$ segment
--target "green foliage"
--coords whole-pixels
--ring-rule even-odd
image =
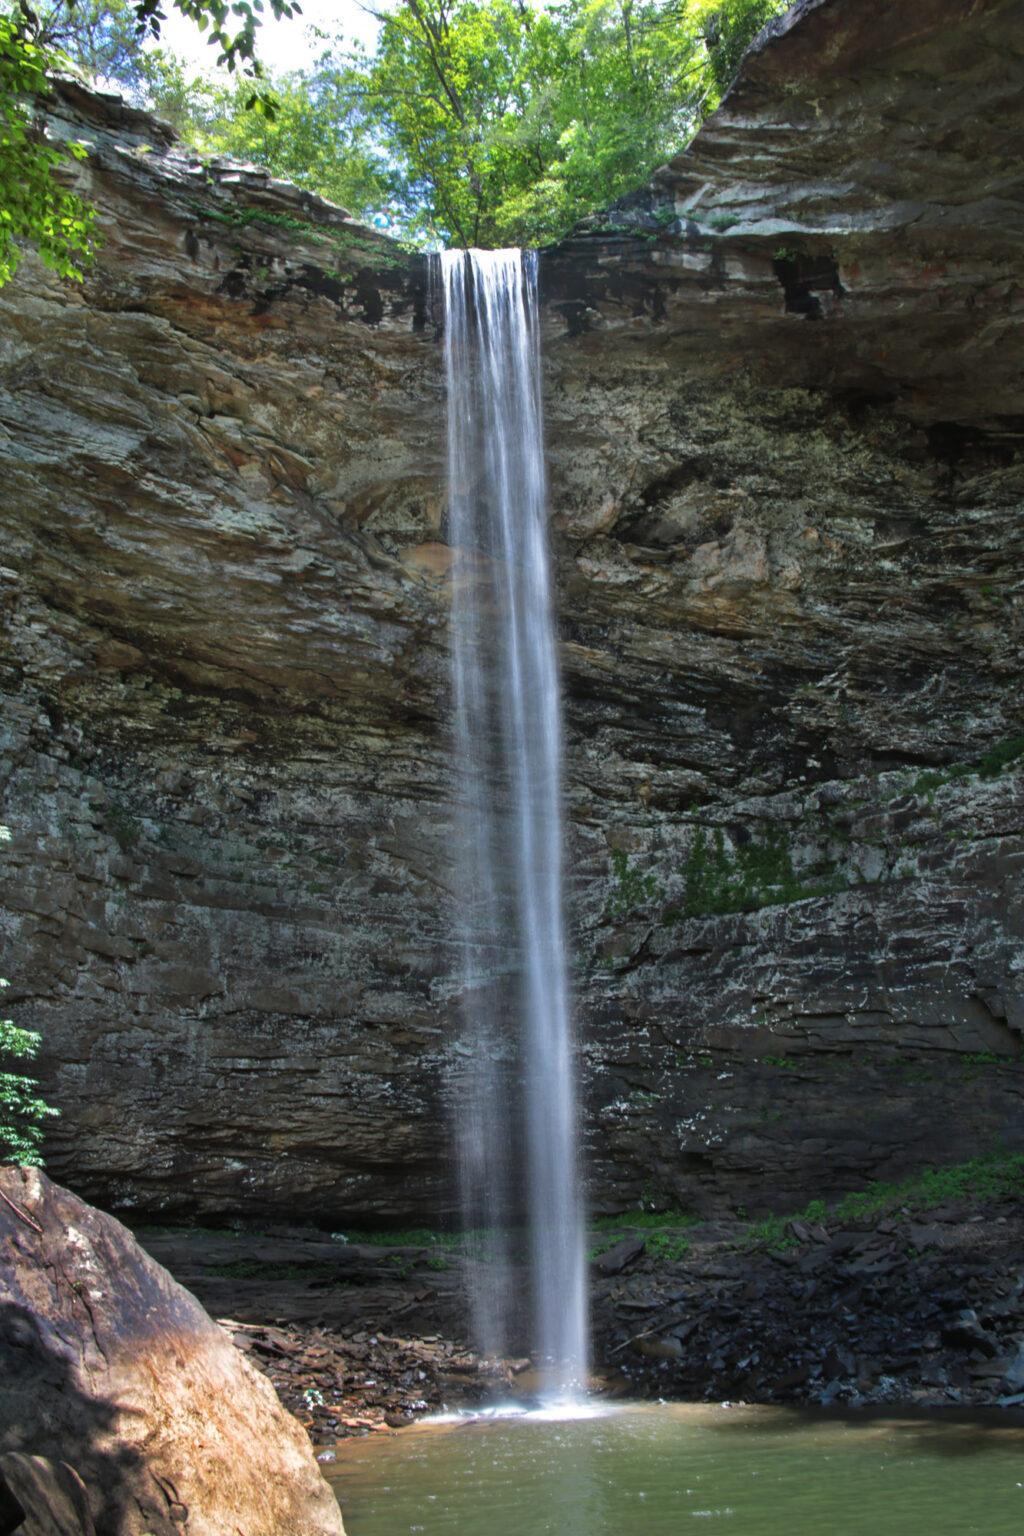
[[[282,228],[299,235],[308,243],[331,247],[336,254],[344,256],[353,267],[371,266],[378,270],[401,265],[401,258],[391,254],[386,241],[375,240],[364,231],[310,221],[249,206],[218,207],[193,199],[189,206],[198,217],[235,228],[259,227]],[[336,867],[336,860],[326,855],[314,855],[315,861],[325,867]],[[343,282],[351,280],[352,272],[327,272]]]
[[[466,1234],[440,1231],[424,1228],[397,1230],[364,1230],[351,1229],[342,1234],[336,1234],[347,1242],[362,1245],[386,1247],[412,1247],[457,1249]]]
[[[1017,735],[1001,742],[986,753],[972,766],[956,763],[945,769],[926,770],[917,775],[910,787],[910,793],[925,796],[930,804],[934,803],[935,791],[952,782],[969,778],[973,775],[986,779],[998,777],[1005,771],[1019,765],[1024,759],[1024,735]]]
[[[672,1262],[679,1261],[689,1252],[690,1244],[688,1239],[680,1235],[667,1232],[657,1231],[645,1236],[645,1243],[648,1254],[654,1258]]]
[[[691,1247],[684,1231],[698,1222],[699,1218],[683,1211],[673,1210],[657,1212],[642,1208],[613,1216],[600,1217],[591,1223],[592,1229],[605,1235],[605,1240],[593,1246],[589,1255],[591,1259],[597,1257],[624,1236],[642,1235],[649,1255],[657,1259],[672,1262],[682,1259]]]
[[[24,0],[18,0],[9,7],[23,32],[42,47],[62,53],[95,77],[105,77],[128,83],[133,71],[141,67],[141,44],[147,40],[158,40],[166,17],[165,0],[54,0],[33,7]],[[252,82],[262,79],[262,69],[256,58],[256,36],[265,8],[277,19],[299,16],[302,7],[293,0],[171,0],[171,5],[208,35],[209,46],[216,51],[214,62],[230,72],[243,71]],[[252,104],[262,99],[262,89],[249,85],[249,99]]]
[[[150,34],[158,31],[158,0],[121,0],[102,8],[92,0],[58,1],[68,18],[60,43],[88,72],[116,80],[167,117],[204,153],[247,157],[367,217],[385,210],[393,228],[410,243],[480,245],[544,242],[564,234],[578,219],[641,185],[653,169],[685,145],[731,79],[743,48],[766,18],[784,9],[786,0],[559,0],[399,0],[384,13],[378,43],[371,54],[337,39],[306,70],[274,80],[272,94],[241,80],[222,85],[193,79],[177,59],[130,47],[139,12],[146,9]],[[255,4],[233,6],[241,25],[232,42],[221,0],[174,0],[183,13],[207,19],[229,65],[251,56]],[[674,209],[654,215],[663,228],[675,221]],[[289,10],[272,0],[275,15]]]
[[[404,0],[386,17],[375,56],[364,63],[350,54],[350,66],[365,80],[364,108],[404,175],[404,208],[423,207],[426,227],[452,244],[542,243],[560,236],[582,216],[640,185],[654,168],[686,143],[706,113],[716,105],[727,66],[715,67],[719,54],[735,48],[741,19],[759,8],[783,9],[782,0],[564,0],[547,8],[519,0]]]
[[[273,115],[246,110],[249,88],[245,80],[226,84],[191,77],[179,61],[162,54],[150,57],[148,82],[141,95],[205,156],[228,155],[265,166],[275,174],[359,214],[387,205],[402,195],[402,180],[372,131],[362,107],[362,90],[352,70],[327,57],[303,73],[279,77],[274,81]],[[262,222],[281,221],[285,216],[262,215]]]
[[[784,1056],[770,1055],[763,1058],[764,1064],[781,1069],[794,1070],[798,1064],[795,1060]]]
[[[596,1218],[590,1223],[593,1229],[599,1231],[615,1231],[619,1232],[672,1230],[691,1227],[701,1219],[695,1215],[677,1209],[655,1212],[641,1207],[615,1215]]]
[[[1024,756],[1024,734],[1002,742],[981,758],[977,770],[981,778],[990,778],[998,776],[1004,769],[1019,763]]]
[[[606,914],[616,917],[625,917],[655,899],[659,889],[657,879],[652,875],[643,876],[630,865],[628,853],[618,849],[612,849],[609,854],[615,883],[606,905]]]
[[[46,71],[52,61],[46,50],[23,35],[15,19],[0,15],[0,287],[12,277],[19,264],[24,243],[33,246],[44,263],[64,278],[79,279],[94,250],[94,215],[77,195],[62,185],[57,176],[86,155],[81,143],[54,144],[45,139],[35,121],[36,99],[46,90]]]
[[[896,1210],[923,1211],[952,1202],[988,1203],[1005,1198],[1024,1199],[1024,1154],[1000,1153],[944,1168],[928,1168],[918,1175],[896,1184],[875,1182],[866,1190],[846,1194],[830,1210],[822,1200],[811,1201],[800,1213],[771,1217],[750,1227],[746,1235],[747,1243],[764,1243],[776,1250],[795,1246],[795,1239],[788,1236],[787,1229],[793,1220],[815,1225],[827,1221],[834,1226],[873,1220]]]
[[[926,796],[930,804],[934,799],[935,790],[949,781],[949,775],[938,771],[926,771],[918,776],[912,787],[912,793]]]
[[[40,1146],[43,1139],[45,1120],[60,1113],[39,1097],[37,1080],[18,1072],[13,1072],[0,1065],[0,1159],[24,1166],[42,1165]],[[8,1057],[15,1062],[31,1060],[36,1056],[40,1041],[38,1033],[15,1027],[12,1020],[0,1020],[0,1064]],[[7,981],[0,979],[0,986],[7,987]]]
[[[742,56],[755,36],[769,21],[787,8],[787,4],[774,0],[725,0],[707,19],[707,38],[709,49],[709,76],[718,95],[723,95],[737,74]]]
[[[827,894],[839,888],[840,881],[834,873],[817,883],[804,883],[794,871],[787,835],[784,829],[770,824],[761,837],[752,836],[731,848],[727,845],[723,829],[715,826],[710,835],[702,825],[697,827],[683,868],[684,888],[682,912],[672,913],[674,918],[748,911]]]
[[[25,245],[34,248],[42,261],[63,278],[80,280],[96,248],[95,212],[74,192],[61,183],[76,162],[87,157],[82,143],[48,141],[36,120],[38,102],[47,92],[47,74],[76,62],[93,76],[115,78],[137,91],[152,83],[153,68],[139,47],[143,38],[158,38],[164,17],[163,0],[117,0],[105,7],[93,0],[60,0],[37,11],[24,0],[18,0],[0,13],[0,287],[15,274]],[[265,0],[172,0],[175,7],[209,34],[220,64],[233,71],[242,66],[250,78],[244,87],[246,107],[260,106],[265,117],[275,108],[259,82],[260,72],[254,56],[255,35]],[[299,7],[288,0],[269,0],[270,9],[277,18],[297,14]]]

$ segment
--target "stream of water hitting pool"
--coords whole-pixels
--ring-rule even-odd
[[[462,1214],[465,1228],[489,1230],[489,1261],[471,1266],[470,1298],[477,1345],[488,1354],[508,1354],[520,1304],[513,1291],[508,1234],[522,1214],[529,1231],[531,1344],[543,1361],[548,1396],[570,1395],[587,1380],[587,1316],[583,1220],[579,1184],[576,1093],[562,892],[562,725],[547,525],[547,494],[540,381],[536,257],[527,251],[445,251],[439,259],[444,299],[450,541],[454,551],[452,658],[459,816],[458,879],[463,1031],[457,1129]]]

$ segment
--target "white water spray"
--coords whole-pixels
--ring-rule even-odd
[[[583,1223],[579,1185],[576,1095],[562,897],[561,714],[547,534],[547,508],[539,361],[536,259],[532,252],[443,252],[450,540],[453,547],[453,674],[459,805],[459,883],[465,1076],[458,1109],[461,1200],[465,1226],[491,1230],[489,1262],[474,1265],[471,1296],[478,1345],[488,1353],[507,1354],[521,1303],[511,1292],[508,1232],[521,1219],[527,1224],[531,1271],[532,1345],[545,1362],[546,1392],[569,1395],[587,1380],[587,1317]]]

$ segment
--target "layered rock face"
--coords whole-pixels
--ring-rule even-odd
[[[930,1162],[1024,1144],[1020,534],[1024,206],[1012,147],[1020,126],[1019,4],[805,0],[759,42],[720,113],[647,190],[542,257],[548,430],[567,707],[571,893],[593,1200],[598,1206],[670,1202],[710,1210],[780,1208]],[[144,116],[69,89],[54,107],[54,127],[92,140],[87,189],[103,211],[106,244],[82,291],[64,289],[31,264],[0,296],[0,417],[5,459],[5,807],[15,871],[5,890],[12,1006],[46,1037],[46,1091],[63,1108],[50,1165],[94,1199],[152,1213],[400,1221],[448,1211],[447,1116],[459,1112],[451,910],[454,831],[446,711],[448,572],[441,466],[443,407],[437,308],[426,267],[307,196],[236,167],[199,168]]]

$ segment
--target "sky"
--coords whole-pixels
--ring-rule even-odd
[[[302,15],[291,20],[275,20],[268,11],[257,33],[257,53],[268,72],[279,74],[302,68],[322,51],[322,45],[308,35],[310,26],[320,27],[332,39],[341,32],[348,41],[360,40],[369,47],[376,39],[378,24],[356,0],[302,0]],[[214,74],[215,49],[210,47],[205,34],[172,7],[167,7],[167,18],[162,27],[160,46],[181,57],[203,74]]]

